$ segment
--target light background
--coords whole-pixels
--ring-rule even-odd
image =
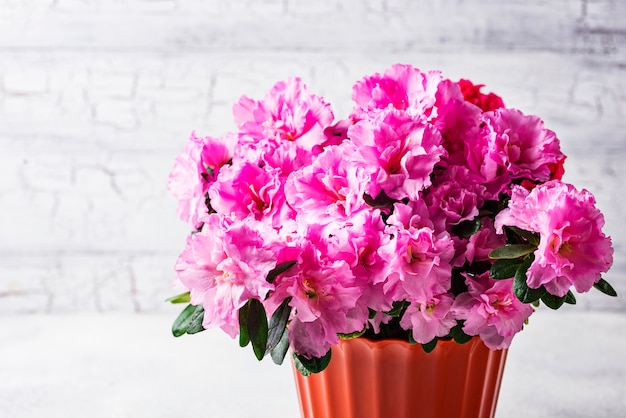
[[[345,117],[351,108],[350,95],[353,81],[397,62],[409,63],[423,70],[440,69],[448,79],[468,78],[503,97],[506,105],[543,118],[548,128],[556,132],[567,155],[565,180],[594,193],[607,221],[605,232],[613,237],[616,264],[605,277],[622,295],[626,295],[626,209],[626,2],[618,0],[491,1],[333,0],[303,1],[289,0],[0,0],[0,314],[6,330],[23,320],[34,332],[45,324],[99,318],[101,326],[114,327],[147,315],[160,319],[166,331],[176,313],[162,301],[173,293],[173,266],[188,230],[175,214],[176,201],[164,190],[169,170],[193,129],[200,135],[220,135],[232,129],[231,104],[242,94],[260,98],[277,80],[294,75],[302,77],[312,91],[331,102],[337,118]],[[578,312],[606,312],[623,328],[626,298],[611,299],[594,292],[579,297]],[[14,339],[0,327],[0,344]]]

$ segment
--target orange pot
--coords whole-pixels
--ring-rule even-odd
[[[440,340],[433,352],[426,354],[420,345],[392,339],[375,341],[362,338],[343,340],[332,348],[332,357],[328,368],[320,373],[304,377],[294,368],[302,418],[494,418],[497,400],[506,358],[507,350],[492,351],[488,349],[479,338],[474,337],[470,342],[460,345],[451,340]]]

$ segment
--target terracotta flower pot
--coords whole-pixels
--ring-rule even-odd
[[[506,358],[507,350],[493,351],[488,349],[479,338],[475,337],[468,343],[460,345],[451,340],[439,341],[435,350],[427,355],[420,346],[397,340],[382,340],[374,341],[363,338],[342,341],[332,349],[332,357],[328,368],[322,372],[305,377],[294,369],[301,410],[303,418],[494,418],[497,400]]]

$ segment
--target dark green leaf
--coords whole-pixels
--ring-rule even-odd
[[[270,318],[268,330],[267,345],[266,350],[271,351],[280,341],[286,330],[286,326],[292,309],[289,303],[291,301],[291,297],[289,297],[283,301]]]
[[[451,335],[456,343],[460,344],[464,344],[470,341],[473,337],[467,334],[463,331],[463,327],[464,321],[457,321],[457,325],[452,328],[450,332]]]
[[[522,303],[531,303],[540,299],[546,292],[545,288],[542,286],[536,290],[527,286],[527,278],[526,274],[528,269],[534,260],[534,256],[530,256],[525,258],[514,276],[513,289],[516,296]]]
[[[289,262],[284,262],[279,264],[273,269],[269,272],[266,278],[266,282],[273,283],[278,276],[279,275],[285,272],[290,268],[296,264],[296,261],[287,261]]]
[[[280,365],[283,363],[284,359],[289,348],[289,344],[288,331],[289,330],[285,329],[278,344],[270,351],[271,358],[275,364]]]
[[[346,334],[340,333],[337,334],[340,339],[348,340],[362,336],[366,331],[367,329],[365,326],[362,330],[356,331],[355,332]]]
[[[532,303],[537,301],[547,292],[543,286],[537,289],[531,288],[527,286],[525,279],[520,279],[516,276],[513,286],[514,291],[516,296],[521,302],[526,303]]]
[[[172,333],[175,337],[179,337],[186,333],[188,327],[191,320],[192,316],[196,309],[196,306],[189,304],[179,315],[174,322],[172,328]]]
[[[474,218],[476,219],[464,221],[451,227],[453,233],[457,236],[463,238],[468,238],[473,235],[479,231],[482,225],[480,218]]]
[[[417,342],[414,338],[412,334],[412,332],[408,332],[408,339],[409,343],[413,345],[416,344],[417,344]]]
[[[404,301],[394,301],[392,305],[392,309],[388,311],[384,312],[385,314],[393,317],[397,317],[401,315],[406,309],[410,304],[406,301],[402,300]]]
[[[189,303],[191,299],[190,296],[190,292],[186,292],[169,298],[164,301],[169,302],[173,304],[184,303]]]
[[[497,280],[513,278],[518,269],[522,263],[522,259],[516,258],[514,259],[500,259],[495,261],[490,270],[490,277]]]
[[[429,342],[425,344],[421,344],[422,347],[425,352],[428,353],[432,352],[436,347],[438,340],[438,339],[436,336],[434,339]]]
[[[314,357],[310,359],[304,356],[299,354],[295,354],[295,356],[299,361],[305,369],[312,373],[318,373],[324,370],[328,365],[331,359],[331,350],[329,350],[324,356],[320,357]]]
[[[186,332],[188,334],[193,334],[201,332],[205,330],[202,324],[204,316],[204,309],[202,305],[197,305],[197,306],[192,315],[189,322]]]
[[[240,332],[239,337],[239,343],[240,347],[246,347],[250,342],[250,338],[248,330],[248,315],[250,304],[249,299],[244,306],[239,309],[238,316]]]
[[[524,230],[517,227],[511,226],[507,226],[507,228],[515,233],[519,236],[527,240],[529,244],[533,245],[538,246],[540,241],[539,234]]]
[[[304,365],[300,360],[300,357],[294,353],[293,352],[292,356],[295,368],[304,376],[306,377],[311,375],[311,373]]]
[[[249,302],[248,317],[248,321],[247,325],[249,337],[253,348],[254,353],[258,360],[261,360],[264,356],[266,351],[268,335],[268,323],[266,313],[262,303],[256,299],[250,299]]]
[[[572,291],[571,290],[566,294],[564,302],[568,304],[575,305],[576,303],[576,299]]]
[[[368,308],[369,313],[368,314],[368,319],[370,319],[370,320],[375,318],[378,312],[370,308]]]
[[[490,252],[489,258],[494,259],[513,259],[518,258],[532,253],[538,248],[534,245],[528,244],[515,244],[511,245],[507,245],[495,249]]]
[[[601,278],[598,282],[593,285],[594,289],[595,288],[606,295],[616,297],[617,293],[614,289],[608,282]]]
[[[550,308],[555,310],[559,308],[563,305],[564,302],[566,297],[565,296],[561,297],[553,295],[547,292],[541,297],[541,300],[544,304]]]

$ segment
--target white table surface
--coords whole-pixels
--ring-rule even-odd
[[[290,364],[275,366],[269,358],[260,363],[255,360],[250,347],[243,349],[220,330],[211,330],[192,336],[172,337],[169,330],[178,308],[174,306],[171,314],[137,314],[7,315],[0,317],[0,417],[14,418],[133,417],[298,418],[299,411]],[[626,417],[626,314],[614,312],[592,312],[568,307],[557,312],[542,309],[532,316],[530,325],[515,338],[509,353],[496,418]]]

